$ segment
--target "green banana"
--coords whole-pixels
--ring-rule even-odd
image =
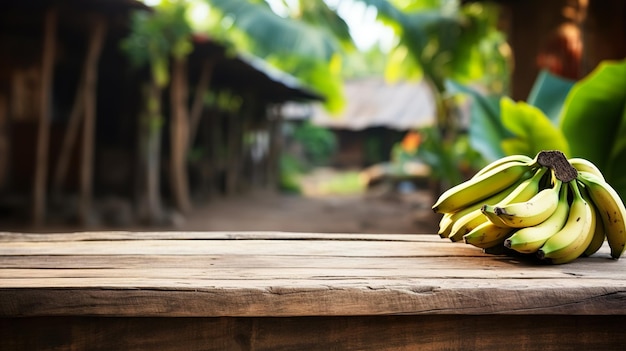
[[[530,157],[525,155],[509,155],[503,157],[488,164],[478,171],[472,178],[480,177],[480,176],[489,171],[504,164],[512,162],[523,163],[531,165],[534,160]]]
[[[601,172],[597,167],[597,166],[590,161],[582,158],[572,158],[567,161],[578,171],[587,172],[593,174],[597,176],[603,180],[605,180],[604,176]]]
[[[489,197],[505,189],[516,182],[521,178],[531,169],[531,165],[524,163],[510,162],[498,166],[486,172],[480,176],[469,180],[453,187],[444,192],[438,199],[432,208],[435,212],[442,213],[453,213],[476,202]]]
[[[568,183],[573,193],[573,198],[567,220],[563,228],[548,239],[538,251],[537,254],[540,259],[548,260],[551,264],[560,264],[569,262],[581,256],[591,241],[595,227],[593,212],[592,206],[584,200],[579,189],[576,181],[572,181]]]
[[[488,221],[487,221],[472,230],[467,234],[463,236],[465,243],[481,248],[490,248],[496,245],[503,243],[508,236],[514,229],[498,226]]]
[[[560,190],[559,201],[556,209],[552,215],[545,221],[537,225],[520,229],[517,231],[504,242],[504,246],[521,253],[534,253],[553,235],[562,229],[568,217],[569,210],[568,195],[568,186],[562,186]]]
[[[482,211],[494,224],[514,228],[521,228],[533,226],[541,223],[551,216],[558,206],[559,200],[559,191],[563,182],[555,178],[553,187],[544,189],[539,192],[527,201],[493,206],[483,206]],[[499,222],[492,219],[494,216],[498,218]]]
[[[626,209],[619,195],[609,184],[593,174],[587,172],[581,171],[577,177],[584,185],[595,206],[599,209],[600,215],[604,228],[607,240],[611,250],[611,255],[614,259],[618,259],[624,252],[626,245]]]

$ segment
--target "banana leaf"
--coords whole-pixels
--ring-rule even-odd
[[[552,74],[546,70],[542,70],[539,74],[535,82],[527,99],[527,103],[540,109],[550,120],[553,124],[558,125],[563,105],[567,96],[575,82],[567,79],[562,78]]]
[[[514,137],[506,139],[502,141],[502,148],[507,155],[518,154],[522,154],[533,157],[542,150],[559,150],[568,156],[569,150],[568,143],[561,131],[540,109],[525,102],[515,102],[509,98],[501,98],[501,117],[503,125],[514,134]]]
[[[340,50],[340,46],[337,40],[327,31],[322,30],[308,23],[281,17],[275,13],[264,3],[252,3],[246,0],[207,0],[208,3],[233,20],[233,25],[250,37],[256,48],[255,54],[262,57],[274,53],[282,53],[293,56],[310,57],[326,61],[330,60],[333,54]]]
[[[624,199],[626,194],[626,60],[620,61],[604,61],[584,79],[575,84],[565,102],[561,123],[561,127],[570,144],[572,156],[584,157],[596,164],[604,174],[608,182],[613,185]]]

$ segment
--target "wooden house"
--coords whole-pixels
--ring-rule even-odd
[[[339,150],[333,162],[337,166],[351,168],[359,168],[390,160],[392,146],[402,140],[407,131],[434,125],[436,115],[433,95],[426,84],[422,82],[407,82],[387,83],[381,78],[364,78],[347,82],[345,90],[347,105],[344,111],[339,115],[332,115],[321,109],[314,110],[310,122],[333,130],[337,137]]]
[[[69,218],[84,224],[99,223],[105,211],[128,217],[123,222],[136,221],[139,210],[138,189],[145,183],[138,168],[144,158],[140,136],[143,102],[142,83],[149,79],[147,70],[133,68],[119,46],[129,32],[132,11],[151,11],[143,3],[133,0],[27,0],[0,3],[0,154],[0,220],[6,224],[30,222],[40,227],[52,217]],[[251,179],[264,186],[270,186],[276,175],[279,141],[274,138],[276,121],[280,120],[278,105],[291,100],[318,100],[323,98],[303,88],[291,77],[271,70],[254,59],[230,55],[218,42],[194,37],[194,50],[188,58],[183,73],[162,94],[164,131],[171,129],[181,100],[186,106],[192,146],[183,150],[184,170],[183,177],[198,180],[191,185],[215,189],[227,194],[249,187]],[[163,196],[164,207],[177,204],[174,194],[181,194],[165,184],[173,177],[169,163],[175,154],[171,146],[176,134],[163,132],[162,144],[159,148],[160,167],[151,175],[151,179],[164,179],[157,184],[158,196]],[[261,159],[250,160],[250,134],[268,134],[263,140],[267,150]],[[239,101],[238,108],[225,111],[212,101],[225,94]],[[103,210],[102,199],[115,199],[112,209]],[[194,158],[187,155],[194,147],[202,151]],[[187,174],[187,167],[202,170]],[[152,222],[162,223],[162,218],[151,218]],[[185,193],[200,193],[184,187]],[[176,101],[174,94],[185,97]]]

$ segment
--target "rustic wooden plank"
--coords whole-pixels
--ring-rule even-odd
[[[626,272],[623,261],[609,260],[607,245],[596,256],[561,266],[539,265],[513,257],[487,255],[472,246],[451,243],[434,236],[417,235],[387,239],[385,235],[338,234],[334,235],[303,233],[186,233],[187,240],[176,238],[176,233],[146,233],[130,238],[132,233],[102,233],[32,235],[22,241],[4,241],[0,247],[0,316],[153,316],[200,317],[233,316],[313,316],[419,314],[626,314],[623,297],[626,292]]]
[[[326,317],[292,318],[130,318],[64,317],[0,319],[0,346],[7,350],[192,350],[380,350],[491,350],[542,350],[546,351],[573,350],[623,350],[626,334],[622,331],[626,316],[460,316],[438,315],[431,316]]]
[[[0,288],[0,316],[86,316],[90,315],[113,316],[173,317],[192,316],[196,317],[217,316],[309,316],[419,314],[572,314],[601,315],[626,314],[626,307],[623,303],[626,293],[626,285],[602,287],[603,280],[585,281],[575,285],[563,281],[545,280],[530,284],[508,279],[498,282],[492,280],[478,286],[470,280],[414,280],[402,282],[350,280],[335,285],[332,281],[294,284],[287,281],[246,281],[200,285],[187,282],[174,286],[170,281],[166,287],[153,282],[120,280],[117,285],[96,280],[93,287],[80,287],[88,279],[76,279],[64,289],[62,284],[56,284],[51,288],[41,287],[16,289]]]
[[[42,241],[46,242],[61,241],[73,242],[78,241],[87,241],[144,240],[150,239],[155,240],[311,240],[380,241],[393,241],[442,242],[449,243],[448,239],[444,240],[435,235],[413,234],[374,234],[332,233],[319,233],[262,231],[254,232],[212,232],[200,231],[180,232],[176,231],[156,232],[103,231],[103,232],[44,233],[0,232],[0,242],[37,242]]]
[[[60,269],[73,269],[96,268],[104,269],[129,268],[152,268],[156,269],[169,268],[205,268],[209,266],[214,269],[223,268],[314,268],[368,268],[375,269],[386,268],[411,269],[415,271],[440,269],[441,270],[450,269],[458,271],[465,269],[504,270],[523,270],[527,277],[537,277],[547,272],[559,271],[568,276],[584,277],[588,275],[616,278],[625,273],[620,262],[610,259],[608,246],[606,244],[600,251],[589,258],[582,258],[567,265],[553,266],[538,264],[535,260],[504,256],[481,255],[477,250],[477,256],[434,256],[384,257],[349,257],[301,255],[283,256],[279,259],[270,255],[228,256],[211,254],[202,256],[178,255],[150,255],[148,260],[146,255],[119,255],[112,259],[111,255],[76,255],[54,256],[22,256],[0,255],[0,268],[43,269],[55,268]]]
[[[268,255],[283,256],[304,255],[358,257],[371,256],[379,257],[418,256],[472,256],[481,255],[481,251],[471,246],[441,242],[418,242],[366,241],[324,241],[316,240],[304,242],[289,240],[243,240],[239,241],[225,240],[130,240],[128,241],[86,241],[72,242],[70,246],[65,242],[7,242],[0,246],[0,255],[152,255],[165,255],[169,254],[186,255]]]
[[[0,269],[0,282],[7,279],[44,279],[89,277],[94,278],[122,278],[133,279],[137,278],[170,279],[210,280],[279,279],[303,280],[356,279],[388,279],[393,280],[427,278],[456,279],[502,279],[506,278],[539,279],[558,278],[572,280],[572,274],[576,274],[577,280],[589,279],[626,280],[626,272],[601,271],[600,266],[587,270],[572,270],[561,266],[530,270],[527,266],[517,267],[506,267],[503,263],[497,268],[484,266],[476,259],[471,260],[479,265],[460,267],[456,266],[438,267],[437,262],[450,264],[449,260],[434,257],[424,266],[409,265],[391,265],[393,260],[374,259],[363,268],[346,260],[327,259],[327,264],[321,267],[315,262],[308,262],[312,265],[299,267],[295,266],[290,259],[280,260],[281,265],[264,264],[255,260],[249,260],[245,257],[239,260],[226,260],[229,262],[199,264],[195,267],[182,265],[177,267],[162,267],[155,262],[151,267],[146,259],[140,267],[129,265],[103,268],[99,267],[91,268],[78,266],[59,268],[52,266],[40,268],[8,268]],[[579,265],[585,268],[590,266],[591,260],[586,260]],[[376,261],[388,265],[375,266]],[[316,261],[315,257],[309,257],[309,261]],[[191,261],[188,257],[181,262]],[[202,257],[195,259],[202,262]],[[420,258],[423,263],[427,258]],[[464,263],[470,262],[459,260]]]

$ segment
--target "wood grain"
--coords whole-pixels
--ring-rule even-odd
[[[532,259],[488,255],[473,247],[443,240],[434,235],[332,234],[263,232],[249,233],[161,232],[157,233],[100,232],[51,234],[0,233],[0,317],[70,316],[181,317],[256,317],[475,314],[541,314],[626,315],[626,307],[622,302],[626,292],[626,272],[623,262],[609,259],[608,247],[603,247],[596,255],[562,266],[542,265]]]
[[[542,265],[532,258],[488,255],[473,247],[443,240],[434,235],[335,234],[254,232],[143,232],[46,233],[0,233],[0,350],[414,350],[572,350],[622,350],[626,337],[622,331],[626,318],[626,269],[625,262],[611,259],[606,245],[594,256],[559,266]]]
[[[64,317],[0,319],[0,347],[4,350],[158,350],[162,351],[175,350],[276,350],[422,350],[487,350],[491,351],[530,350],[556,351],[561,350],[622,350],[626,340],[626,334],[622,331],[626,316],[566,316],[532,315],[514,316],[431,315],[421,316],[262,318],[133,318]]]

